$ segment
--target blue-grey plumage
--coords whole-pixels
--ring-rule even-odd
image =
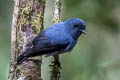
[[[38,34],[38,36],[37,36],[26,45],[29,47],[25,52],[24,50],[24,53],[17,58],[17,63],[20,64],[25,60],[30,57],[39,56],[45,55],[48,56],[60,55],[59,54],[67,52],[72,50],[75,45],[76,44],[79,37],[82,33],[86,33],[85,29],[86,25],[84,21],[78,18],[70,18],[70,19],[64,22],[62,22],[54,24]]]

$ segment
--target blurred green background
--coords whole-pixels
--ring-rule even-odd
[[[82,35],[79,40],[77,44],[71,53],[65,54],[60,55],[62,66],[62,71],[60,80],[67,80],[65,79],[72,80],[120,80],[120,57],[119,59],[120,53],[120,0],[69,0],[64,0],[63,3],[64,3],[62,13],[62,21],[64,21],[72,17],[80,18],[84,20],[86,20],[85,21],[87,25],[87,30],[88,34],[86,35]],[[0,80],[7,80],[9,63],[10,49],[10,39],[12,18],[13,8],[14,3],[13,0],[0,0],[0,65],[1,63],[0,70]],[[54,13],[50,12],[54,10],[54,0],[47,0],[47,4],[45,14],[45,27],[50,26],[52,23],[53,14]],[[44,80],[49,80],[49,70],[48,66],[51,59],[51,57],[47,58],[43,58],[42,69],[42,75]]]

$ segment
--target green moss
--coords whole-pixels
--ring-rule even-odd
[[[35,33],[39,33],[40,31],[41,26],[42,28],[40,21],[41,23],[41,14],[37,14],[35,19],[33,19],[30,23],[33,27],[33,31],[34,29]]]
[[[41,31],[42,28],[43,30],[43,15],[42,15],[40,10],[37,14],[35,11],[34,5],[38,3],[39,4],[38,2],[40,1],[32,1],[34,0],[29,1],[29,3],[26,2],[26,0],[24,0],[20,2],[22,3],[19,5],[23,7],[20,7],[19,8],[19,20],[18,18],[19,22],[18,20],[18,26],[20,30],[24,27],[28,25],[31,26],[34,33],[37,34]],[[43,5],[45,6],[45,2]]]

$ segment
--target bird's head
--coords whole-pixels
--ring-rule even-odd
[[[86,31],[86,25],[84,21],[78,18],[70,18],[69,20],[65,21],[65,25],[68,25],[64,27],[66,27],[66,30],[67,28],[69,33],[70,31],[70,33],[74,38],[78,38],[80,35],[80,34],[84,33],[84,34],[88,33]]]

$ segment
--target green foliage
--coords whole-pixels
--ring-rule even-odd
[[[116,13],[116,9],[119,9],[120,8],[119,3],[120,1],[116,0],[115,1],[109,0],[74,0],[68,1],[70,0],[65,0],[65,14],[63,15],[65,19],[71,17],[71,16],[75,17],[79,17],[89,21],[94,24],[102,25],[101,26],[102,28],[106,28],[106,30],[109,30],[113,32],[118,32],[119,24],[118,26],[117,18],[114,18],[119,16],[118,14],[119,12],[117,11]]]

